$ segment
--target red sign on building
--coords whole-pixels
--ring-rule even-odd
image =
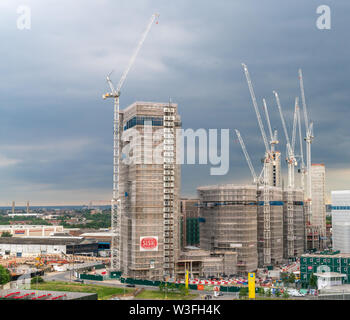
[[[158,251],[158,237],[154,236],[150,236],[146,237],[140,237],[140,251]]]

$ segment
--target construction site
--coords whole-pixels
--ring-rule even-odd
[[[239,273],[245,273],[254,270],[258,267],[273,267],[291,259],[294,260],[307,250],[319,250],[324,247],[325,233],[325,165],[311,165],[311,143],[313,139],[313,123],[308,121],[308,116],[305,99],[302,71],[298,72],[304,115],[306,135],[306,148],[307,160],[304,164],[304,149],[300,110],[298,97],[295,98],[294,116],[291,139],[287,127],[278,93],[273,91],[282,124],[286,146],[286,161],[288,169],[286,187],[282,178],[281,167],[281,152],[276,149],[279,143],[277,130],[272,130],[266,99],[261,99],[269,134],[269,138],[266,133],[255,95],[253,86],[247,66],[242,64],[246,78],[252,102],[265,148],[265,154],[263,160],[263,168],[258,176],[255,170],[240,132],[236,130],[236,134],[252,176],[252,186],[244,185],[236,186],[229,184],[225,185],[203,186],[197,189],[200,202],[200,218],[204,219],[200,226],[200,248],[214,252],[219,249],[232,251],[238,253],[237,266]],[[295,168],[300,173],[300,182],[296,183]],[[299,152],[295,149],[299,139]]]
[[[102,99],[113,99],[113,194],[111,203],[110,258],[101,261],[110,263],[109,273],[117,272],[128,278],[138,279],[161,280],[184,276],[189,268],[193,276],[203,277],[228,273],[245,275],[260,268],[271,268],[297,258],[307,250],[322,250],[326,234],[325,225],[325,166],[311,164],[311,144],[313,140],[313,124],[309,119],[305,98],[302,70],[298,73],[305,128],[305,136],[302,128],[299,99],[295,98],[293,125],[291,135],[288,131],[278,93],[273,91],[283,130],[286,153],[287,174],[286,185],[282,173],[282,153],[277,149],[280,143],[277,130],[272,130],[266,99],[261,99],[268,131],[267,136],[259,109],[248,67],[242,64],[254,110],[264,146],[262,167],[257,174],[239,130],[235,131],[252,176],[251,184],[242,185],[228,184],[197,187],[198,200],[193,201],[194,218],[199,224],[199,244],[197,235],[190,240],[181,238],[180,178],[181,168],[177,161],[179,155],[175,129],[181,128],[181,120],[176,102],[136,102],[121,110],[119,104],[122,87],[153,24],[157,22],[159,14],[153,14],[117,86],[113,84],[109,73],[107,80],[110,90]],[[38,270],[45,266],[78,264],[82,259],[69,255],[68,245],[61,239],[62,247],[49,249],[63,251],[54,262],[46,258],[42,262],[27,256],[24,265],[34,263]],[[79,239],[79,245],[91,246],[89,253],[96,255],[98,244]],[[191,219],[182,224],[184,230],[190,230]],[[8,251],[7,240],[3,240],[2,251]],[[304,162],[304,139],[306,143],[306,161]],[[44,235],[48,232],[44,228],[37,231]],[[296,183],[296,168],[301,179]],[[31,239],[30,245],[38,244],[38,240]],[[96,256],[90,258],[95,262],[100,260]],[[189,244],[200,247],[185,248]],[[1,262],[9,266],[10,260]]]

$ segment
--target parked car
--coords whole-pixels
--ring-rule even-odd
[[[127,284],[126,287],[135,287],[135,284]]]

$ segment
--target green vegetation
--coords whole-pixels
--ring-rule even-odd
[[[284,290],[282,297],[286,299],[288,299],[290,296],[287,290]]]
[[[1,236],[2,237],[12,237],[12,234],[10,232],[6,231],[2,233]]]
[[[246,287],[242,287],[239,292],[239,298],[246,298],[248,295],[248,288]]]
[[[3,285],[9,282],[11,277],[10,278],[10,274],[9,270],[4,267],[0,265],[0,285]]]
[[[44,279],[43,278],[39,276],[36,276],[31,279],[31,284],[35,284],[44,283]]]
[[[271,297],[272,296],[272,292],[271,288],[269,288],[266,293],[267,298],[268,297]]]
[[[6,215],[0,215],[0,225],[10,225],[10,222],[23,221],[30,225],[52,225],[52,224],[45,220],[40,218],[32,217],[18,216],[20,217],[10,217]]]
[[[66,220],[70,219],[71,217],[67,215],[63,216],[65,217],[60,217],[61,223],[59,223],[65,227],[84,228],[98,229],[101,228],[109,228],[111,225],[111,217],[110,210],[105,210],[101,213],[91,214],[91,210],[90,210],[84,209],[86,210],[81,210],[81,213],[79,216],[74,216],[80,218],[84,221],[89,221],[86,223],[82,223],[70,224],[66,223]]]
[[[177,292],[164,292],[153,290],[145,290],[138,294],[136,298],[141,299],[161,300],[165,299],[174,300],[190,300],[197,296],[196,294],[188,294],[188,295]]]
[[[317,277],[312,273],[310,277],[309,284],[311,288],[317,288]]]
[[[33,284],[33,289],[41,290],[58,291],[79,292],[83,292],[98,293],[98,299],[103,300],[107,300],[114,296],[124,294],[124,292],[127,294],[132,292],[135,290],[121,288],[104,286],[98,285],[74,283],[54,281],[50,281],[46,282],[37,284]]]
[[[265,295],[265,291],[264,288],[260,287],[258,290],[258,294],[261,296],[264,296]]]

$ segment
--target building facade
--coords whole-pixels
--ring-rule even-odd
[[[176,104],[144,102],[135,102],[120,113],[122,136],[120,144],[122,157],[120,168],[120,196],[122,200],[121,231],[121,265],[124,276],[133,278],[158,280],[173,276],[175,272],[175,262],[177,258],[180,246],[179,235],[179,204],[180,166],[176,160],[177,156],[176,131],[181,125]]]
[[[299,189],[287,189],[289,188],[283,190],[283,200],[284,204],[283,209],[283,255],[285,259],[299,257],[305,252],[305,235],[306,231],[304,209],[304,195],[303,190]]]
[[[181,199],[180,206],[180,212],[181,216],[180,217],[181,221],[180,228],[180,237],[181,247],[183,248],[187,246],[200,246],[200,242],[199,213],[199,199]]]
[[[314,231],[313,239],[310,240],[310,235],[309,238],[309,242],[312,241],[311,247],[321,249],[323,248],[326,241],[326,213],[325,180],[325,164],[312,164],[311,169],[311,180],[312,186],[311,190],[312,202],[312,215],[310,221],[312,227]],[[308,246],[310,249],[310,245]]]
[[[216,185],[199,187],[197,190],[200,202],[200,248],[208,251],[212,253],[227,252],[237,252],[237,272],[243,274],[257,269],[258,265],[257,234],[258,223],[257,216],[257,191],[256,186],[250,185],[242,186],[227,184],[229,185]]]
[[[332,203],[332,234],[333,250],[340,250],[341,253],[350,253],[350,190],[344,190],[340,191],[331,191]]]

